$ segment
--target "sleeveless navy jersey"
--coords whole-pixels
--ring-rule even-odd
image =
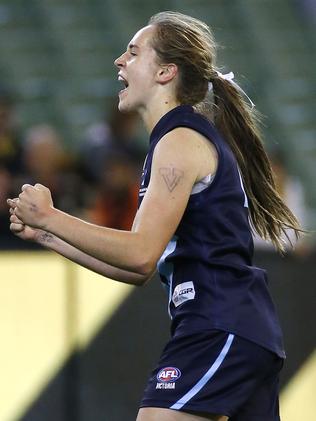
[[[150,179],[152,159],[155,146],[164,135],[177,127],[185,127],[195,130],[210,140],[216,148],[218,155],[218,167],[212,183],[199,193],[191,194],[187,207],[176,231],[158,263],[158,269],[161,279],[169,294],[169,313],[172,320],[171,331],[174,336],[183,335],[214,328],[236,334],[254,342],[284,357],[282,335],[277,316],[267,286],[267,279],[265,271],[252,265],[253,243],[248,216],[248,203],[235,157],[226,143],[212,124],[203,116],[195,112],[191,106],[183,105],[170,111],[162,117],[151,133],[149,151],[144,165],[139,195],[139,206],[146,192]]]

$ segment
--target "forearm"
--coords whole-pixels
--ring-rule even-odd
[[[51,233],[62,240],[92,257],[111,266],[143,275],[148,276],[153,270],[153,264],[149,262],[149,252],[148,241],[144,241],[143,236],[136,232],[117,230],[91,224],[58,210],[54,208],[45,221],[42,228],[46,231]]]
[[[147,276],[124,270],[117,268],[101,261],[85,253],[52,234],[41,230],[36,239],[37,243],[50,250],[54,251],[63,256],[76,263],[101,275],[117,281],[137,286],[141,286],[142,285],[153,276],[153,272],[150,276]]]

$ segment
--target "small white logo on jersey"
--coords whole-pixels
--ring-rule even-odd
[[[141,186],[142,186],[144,185],[147,172],[147,169],[144,168],[141,175]]]
[[[174,304],[176,307],[180,305],[184,302],[188,300],[193,300],[195,297],[195,292],[194,285],[192,281],[188,281],[183,283],[176,286],[173,293],[172,300]]]
[[[147,190],[147,186],[146,188],[141,188],[139,191],[139,195],[140,197],[144,196]]]
[[[174,382],[172,383],[156,383],[156,389],[175,389],[175,384]]]
[[[178,368],[174,367],[165,367],[159,371],[157,375],[157,379],[158,381],[156,385],[156,389],[175,389],[175,383],[181,376],[181,372]]]

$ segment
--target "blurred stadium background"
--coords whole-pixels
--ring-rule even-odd
[[[209,23],[220,46],[218,60],[224,71],[234,71],[237,80],[264,115],[264,131],[267,149],[272,156],[281,157],[288,179],[295,179],[301,188],[292,192],[293,199],[300,193],[303,223],[306,228],[315,229],[316,211],[316,91],[315,87],[316,3],[312,0],[32,0],[0,0],[0,104],[3,91],[14,104],[14,122],[22,133],[20,140],[22,145],[30,128],[45,124],[57,130],[69,155],[77,162],[80,158],[84,136],[96,122],[112,118],[114,99],[119,88],[113,63],[137,29],[144,25],[152,14],[162,10],[176,10],[201,18]],[[42,250],[15,250],[30,247],[1,235],[6,225],[6,215],[1,219],[0,242],[0,421],[118,421],[134,419],[148,373],[155,361],[168,335],[168,322],[164,307],[166,302],[157,280],[141,290],[110,282]],[[288,358],[281,381],[283,421],[315,420],[316,360],[315,344],[316,266],[315,235],[311,234],[297,252],[282,259],[269,248],[258,246],[256,259],[270,274],[272,292],[278,307],[284,331]],[[2,167],[10,173],[1,160],[1,136],[0,132],[0,174]],[[79,210],[76,203],[77,214],[91,216],[91,212]],[[145,136],[140,129],[137,135],[143,145]],[[65,194],[74,194],[70,185]],[[81,182],[89,188],[91,180]],[[123,173],[116,168],[117,177]]]

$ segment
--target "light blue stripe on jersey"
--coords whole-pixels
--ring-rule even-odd
[[[234,336],[233,334],[229,334],[228,338],[218,357],[210,368],[200,380],[194,385],[192,389],[188,392],[173,405],[169,409],[180,409],[191,399],[199,392],[214,375],[224,360],[231,346]]]
[[[158,272],[165,277],[168,283],[169,294],[168,309],[169,314],[170,318],[172,318],[170,310],[170,305],[172,297],[172,288],[173,274],[174,266],[171,262],[166,263],[165,261],[168,256],[172,253],[173,253],[176,248],[178,236],[173,236],[167,246],[164,252],[158,262],[157,265]]]

